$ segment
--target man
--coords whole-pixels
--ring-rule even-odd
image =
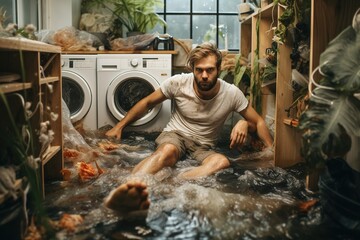
[[[222,56],[215,46],[209,43],[204,43],[193,49],[189,55],[187,63],[191,73],[187,74],[176,75],[163,82],[157,90],[137,103],[118,124],[106,133],[107,136],[120,139],[124,128],[132,122],[137,120],[150,109],[167,99],[174,99],[175,109],[168,124],[156,140],[157,148],[153,154],[142,161],[134,168],[133,173],[153,174],[165,167],[174,166],[176,162],[187,154],[200,162],[199,166],[182,173],[180,177],[187,178],[193,178],[210,175],[229,166],[230,162],[225,156],[212,150],[215,145],[218,135],[228,115],[233,111],[239,112],[246,120],[240,120],[233,128],[230,137],[230,148],[239,148],[245,142],[248,131],[256,132],[268,148],[272,147],[273,141],[264,121],[249,104],[243,93],[236,86],[229,84],[218,78],[220,71]],[[142,182],[128,182],[113,190],[105,200],[105,206],[117,211],[124,215],[137,210],[147,210],[150,204],[146,184]]]
[[[264,121],[249,104],[243,93],[236,86],[229,84],[218,78],[220,71],[222,56],[220,51],[212,44],[205,43],[198,46],[191,51],[187,63],[191,73],[172,76],[161,84],[160,88],[137,103],[118,124],[105,134],[110,137],[121,138],[124,127],[138,119],[150,109],[168,99],[174,99],[175,109],[168,124],[156,140],[157,149],[153,154],[142,161],[134,168],[133,173],[154,174],[165,167],[171,167],[186,154],[199,161],[200,165],[188,171],[182,173],[180,177],[187,178],[194,178],[210,175],[222,169],[229,167],[230,163],[226,156],[211,150],[215,145],[220,131],[228,115],[233,111],[239,112],[246,120],[240,120],[233,128],[230,137],[230,148],[239,148],[245,142],[248,131],[256,132],[268,148],[272,146],[273,141]]]

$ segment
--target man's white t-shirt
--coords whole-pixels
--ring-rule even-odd
[[[220,89],[217,95],[213,98],[209,100],[200,99],[196,94],[193,87],[194,81],[194,77],[192,73],[186,73],[188,74],[175,75],[161,83],[161,90],[166,97],[173,100],[174,108],[170,121],[164,129],[164,131],[168,131],[177,130],[181,132],[186,136],[193,138],[203,144],[209,145],[213,147],[216,143],[219,134],[225,121],[230,113],[234,111],[240,112],[246,108],[249,102],[239,88],[220,79],[217,80],[220,82]]]

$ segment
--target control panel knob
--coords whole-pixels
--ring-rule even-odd
[[[133,67],[137,67],[139,63],[138,60],[139,59],[132,59],[130,62],[131,66]]]

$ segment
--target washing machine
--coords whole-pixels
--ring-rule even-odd
[[[62,98],[67,105],[70,111],[70,116],[72,124],[81,124],[85,130],[97,130],[97,107],[96,100],[97,102],[96,93],[96,55],[62,55],[61,59],[62,61]]]
[[[139,101],[159,88],[163,81],[171,76],[172,61],[171,54],[99,54],[97,60],[97,74],[98,106],[98,129],[108,125],[113,126],[122,119],[131,108]],[[171,101],[167,100],[151,109],[142,117],[125,128],[124,131],[141,132],[161,132],[169,121],[171,112]]]

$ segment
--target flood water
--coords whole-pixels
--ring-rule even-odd
[[[127,133],[117,149],[101,153],[97,156],[86,150],[77,160],[83,159],[89,161],[94,157],[98,164],[105,172],[98,177],[82,182],[77,175],[74,159],[66,159],[66,167],[72,174],[68,181],[47,183],[46,207],[51,218],[58,219],[64,213],[81,215],[85,220],[75,231],[70,233],[64,230],[57,233],[58,239],[245,239],[353,239],[349,233],[343,231],[329,220],[321,217],[321,202],[307,208],[302,207],[305,203],[318,198],[317,194],[306,190],[304,169],[301,164],[285,169],[274,167],[270,159],[262,152],[245,152],[241,155],[237,152],[228,150],[226,141],[218,150],[227,155],[231,161],[231,167],[211,176],[193,180],[184,180],[177,178],[178,173],[197,165],[196,161],[189,159],[178,162],[174,168],[166,168],[154,175],[140,176],[148,185],[151,204],[146,219],[123,219],[103,206],[103,200],[109,192],[132,177],[130,173],[134,166],[153,151],[155,134],[144,135],[137,133]],[[99,152],[99,144],[105,140],[103,130],[94,132],[84,132],[84,140],[68,137],[65,132],[65,147],[70,148],[88,147]]]

